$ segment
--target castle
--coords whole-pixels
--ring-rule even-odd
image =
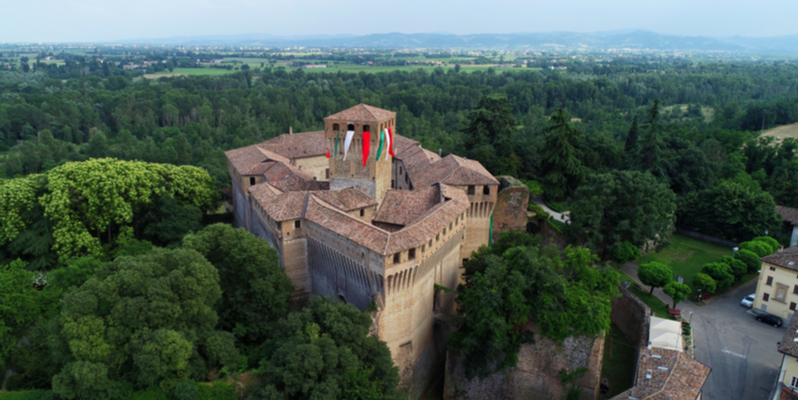
[[[324,118],[324,131],[282,135],[259,144],[226,151],[232,183],[232,199],[236,224],[270,243],[279,252],[281,264],[296,288],[295,298],[313,295],[332,296],[365,311],[375,302],[377,335],[387,343],[405,384],[417,398],[429,382],[436,363],[441,361],[442,334],[436,333],[435,318],[440,313],[455,314],[454,294],[435,289],[434,284],[454,290],[459,283],[463,261],[475,250],[489,242],[491,216],[496,202],[499,183],[479,162],[452,155],[442,157],[421,147],[419,143],[396,134],[396,113],[361,104]]]

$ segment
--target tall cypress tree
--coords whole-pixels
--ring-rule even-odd
[[[545,193],[555,199],[563,199],[570,195],[581,182],[584,176],[584,168],[578,156],[578,151],[573,145],[578,139],[579,131],[570,125],[570,114],[562,109],[557,109],[550,117],[552,125],[546,128],[545,144],[542,150],[543,158],[540,170],[543,177],[542,182],[545,187]]]
[[[636,148],[639,134],[638,125],[638,116],[634,115],[634,118],[629,131],[625,144],[625,153],[631,155]]]

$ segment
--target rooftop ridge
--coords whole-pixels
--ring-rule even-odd
[[[324,118],[324,120],[339,120],[351,122],[375,122],[395,117],[397,113],[361,103],[357,105]]]

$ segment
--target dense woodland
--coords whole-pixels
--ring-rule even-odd
[[[418,140],[429,150],[466,155],[482,162],[492,173],[518,176],[553,206],[571,209],[570,224],[553,224],[573,246],[561,251],[527,235],[506,235],[496,246],[479,250],[466,265],[466,285],[458,289],[462,328],[450,341],[470,357],[469,374],[482,375],[515,362],[515,352],[528,338],[515,327],[533,317],[544,335],[558,341],[573,333],[593,334],[608,329],[610,300],[616,293],[617,273],[602,262],[623,260],[647,242],[666,247],[675,225],[742,242],[768,235],[786,243],[774,205],[797,206],[797,140],[758,137],[762,128],[797,122],[797,65],[781,63],[690,64],[678,60],[658,63],[575,64],[567,71],[464,72],[319,73],[280,70],[248,71],[213,77],[180,77],[133,81],[130,76],[89,72],[89,76],[64,80],[47,71],[0,72],[0,226],[0,370],[14,370],[6,385],[10,389],[41,389],[52,398],[232,398],[231,387],[195,384],[248,372],[260,377],[249,395],[252,399],[374,399],[402,397],[387,345],[366,335],[372,319],[350,306],[313,298],[303,310],[290,311],[286,303],[293,289],[269,245],[240,229],[211,222],[221,203],[220,189],[230,185],[224,151],[266,140],[282,133],[321,129],[323,117],[362,102],[398,112],[398,133]],[[716,284],[744,267],[734,260],[708,270],[696,285]],[[771,249],[752,243],[753,254]]]

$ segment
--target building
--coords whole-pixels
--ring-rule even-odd
[[[784,323],[788,323],[791,316],[797,309],[798,295],[798,248],[796,245],[762,258],[762,264],[757,287],[753,310],[777,316],[783,319]]]
[[[295,300],[312,295],[332,296],[366,311],[374,303],[377,335],[388,344],[405,385],[419,398],[433,376],[429,371],[444,360],[444,347],[438,345],[446,335],[436,334],[435,318],[438,312],[455,313],[454,294],[434,289],[434,284],[456,290],[461,276],[462,261],[480,246],[488,243],[492,211],[496,202],[499,183],[479,162],[452,155],[443,158],[422,148],[418,142],[394,134],[391,147],[395,157],[388,156],[389,144],[384,142],[380,155],[381,139],[389,130],[396,132],[396,113],[361,104],[325,118],[323,131],[283,135],[262,143],[225,152],[232,181],[232,200],[236,225],[268,241],[279,252],[281,265],[296,287]]]
[[[783,223],[782,224],[782,232],[787,234],[791,234],[790,242],[789,246],[796,246],[798,243],[798,210],[795,208],[786,207],[778,205],[776,208],[777,213],[781,215]]]
[[[798,332],[797,313],[793,314],[787,331],[782,340],[778,344],[778,351],[783,354],[780,372],[779,372],[773,392],[769,399],[774,400],[781,400],[798,399]]]
[[[646,399],[659,400],[699,400],[701,396],[701,391],[711,372],[711,368],[697,361],[684,352],[683,341],[681,337],[681,323],[656,317],[650,317],[647,346],[640,349],[633,387],[615,396],[612,400]]]

